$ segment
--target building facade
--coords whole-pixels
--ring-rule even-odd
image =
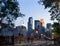
[[[42,34],[41,29],[42,26],[39,20],[35,20],[35,30],[38,31],[39,39],[41,36],[41,32]]]
[[[43,35],[44,33],[45,35],[45,26],[44,19],[40,19],[40,21],[42,25],[41,30]]]
[[[27,31],[25,26],[17,26],[16,29],[14,40],[15,45],[16,44],[19,43],[21,43],[21,41],[26,41],[27,35]]]
[[[52,24],[50,23],[48,23],[46,24],[48,29],[51,28],[52,28]]]
[[[29,17],[28,24],[28,29],[29,31],[33,29],[33,18],[31,17]]]
[[[50,37],[51,37],[52,31],[52,24],[50,23],[48,23],[46,24],[47,28],[46,34]]]
[[[40,19],[40,21],[42,25],[42,27],[45,27],[44,19]]]
[[[29,17],[28,22],[28,32],[27,33],[28,37],[30,37],[33,30],[33,18],[31,17]]]

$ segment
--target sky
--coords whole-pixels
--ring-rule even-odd
[[[44,6],[40,4],[38,4],[38,1],[40,0],[18,0],[20,11],[21,13],[25,14],[25,16],[21,18],[22,17],[18,17],[15,24],[17,26],[24,22],[24,25],[27,27],[28,18],[31,17],[33,17],[33,28],[34,26],[34,20],[41,20],[39,19],[43,18],[45,23],[45,28],[47,23],[52,23],[52,21],[50,19],[50,15],[49,11],[48,13],[49,9],[44,9]]]

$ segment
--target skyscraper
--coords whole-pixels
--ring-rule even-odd
[[[39,20],[35,20],[35,30],[37,30],[41,29],[41,24]]]
[[[29,37],[30,37],[33,30],[33,18],[31,17],[29,17],[28,22],[28,34],[27,32],[28,36]]]
[[[42,34],[41,29],[42,25],[39,20],[35,20],[35,30],[38,31],[39,38],[41,38],[41,32]]]
[[[43,27],[45,27],[44,20],[45,19],[40,19],[40,21]]]
[[[52,31],[51,27],[52,29],[52,24],[51,23],[47,23],[47,31],[46,32],[47,36],[51,37]]]
[[[47,23],[47,27],[48,29],[52,27],[52,24],[51,23]]]
[[[45,26],[44,19],[40,19],[40,21],[42,25],[41,30],[43,35],[44,33],[45,35]]]
[[[28,31],[32,31],[33,27],[33,18],[31,17],[29,17],[28,24]]]

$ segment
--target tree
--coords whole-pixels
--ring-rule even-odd
[[[55,46],[60,45],[60,27],[59,23],[55,22],[53,25],[53,31],[52,31],[54,34],[54,44],[57,45]]]
[[[53,25],[53,29],[54,27],[53,32],[60,35],[60,27],[59,23],[56,23],[56,21]]]
[[[50,14],[51,16],[51,20],[55,20],[55,19],[59,21],[60,23],[60,15],[59,17],[60,13],[60,0],[40,0],[38,1],[40,5],[40,3],[42,3],[44,3],[42,4],[46,7],[44,8],[52,8],[48,11],[52,14]]]
[[[0,30],[1,30],[6,27],[8,26],[13,27],[14,27],[14,21],[18,18],[16,17],[21,17],[25,15],[21,13],[20,14],[20,10],[18,6],[19,5],[17,1],[18,0],[0,0]]]
[[[49,11],[51,14],[50,14],[51,15],[51,20],[55,20],[56,19],[59,23],[55,23],[53,24],[53,28],[54,28],[53,31],[55,35],[54,44],[58,45],[57,42],[59,43],[60,46],[60,43],[59,43],[60,41],[58,39],[60,39],[59,35],[60,35],[60,0],[39,0],[39,3],[42,2],[45,7],[45,8],[50,8],[50,10]],[[58,37],[59,37],[59,38]],[[57,39],[58,38],[58,39]]]

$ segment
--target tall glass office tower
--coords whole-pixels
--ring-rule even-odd
[[[28,31],[32,31],[33,27],[33,18],[31,17],[29,17],[28,24]]]
[[[31,17],[29,17],[28,22],[28,37],[30,37],[33,30],[33,18]]]

